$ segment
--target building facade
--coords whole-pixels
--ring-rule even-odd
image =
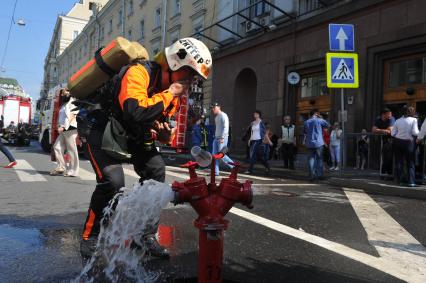
[[[110,0],[104,5],[92,4],[93,15],[75,39],[56,57],[57,69],[57,84],[66,84],[69,78],[90,59],[94,56],[95,51],[104,46],[120,35],[132,41],[138,41],[148,50],[151,57],[164,48],[174,42],[179,38],[189,36],[209,25],[215,21],[214,7],[218,1],[196,0],[120,0]],[[209,99],[210,81],[204,84],[204,90],[207,94],[205,99]]]
[[[346,132],[359,132],[364,128],[370,131],[375,118],[384,106],[390,107],[394,112],[404,104],[415,106],[421,117],[426,115],[426,13],[426,1],[418,0],[376,0],[316,1],[293,1],[294,7],[287,10],[286,20],[281,20],[272,13],[275,8],[266,8],[255,6],[255,15],[251,19],[257,22],[265,21],[270,25],[251,37],[243,38],[233,35],[234,42],[228,45],[218,46],[214,58],[214,69],[212,83],[212,98],[222,104],[225,112],[229,114],[233,131],[234,148],[242,148],[241,138],[252,119],[252,113],[256,108],[264,112],[264,120],[271,122],[273,129],[278,133],[283,115],[290,115],[298,127],[298,135],[302,134],[303,121],[307,119],[310,110],[316,108],[331,122],[339,121],[340,97],[340,90],[327,88],[326,79],[325,54],[329,52],[328,39],[328,23],[346,23],[355,25],[355,47],[359,57],[360,88],[346,90],[344,102],[347,113]],[[296,85],[290,85],[287,81],[287,75],[293,71],[300,74],[302,80]],[[246,31],[252,28],[245,24]],[[237,29],[233,29],[237,34],[241,34]]]
[[[41,98],[46,97],[49,90],[50,89],[61,83],[60,78],[60,74],[64,72],[64,71],[59,64],[58,59],[64,51],[78,36],[86,25],[93,14],[91,1],[85,0],[79,0],[66,15],[59,15],[56,22],[48,51],[45,59],[44,68],[44,76],[40,94]],[[97,0],[98,5],[106,4],[107,0]]]

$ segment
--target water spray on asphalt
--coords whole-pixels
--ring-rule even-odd
[[[93,282],[102,280],[99,276],[112,282],[132,281],[137,282],[154,282],[159,276],[161,272],[155,271],[150,271],[143,267],[143,262],[147,260],[146,247],[142,239],[148,230],[159,221],[161,210],[173,199],[174,195],[170,187],[166,184],[151,180],[147,180],[141,185],[134,185],[133,188],[122,188],[120,193],[114,198],[104,212],[105,217],[102,221],[108,221],[108,225],[102,225],[95,253],[85,266],[79,277],[74,280],[74,282]],[[136,245],[137,249],[131,248]]]

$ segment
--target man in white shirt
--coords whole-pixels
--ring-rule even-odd
[[[213,154],[216,154],[222,150],[226,147],[228,143],[229,131],[229,119],[226,113],[222,111],[219,103],[216,102],[211,105],[212,112],[213,112],[215,116],[215,137],[213,143]],[[234,167],[228,163],[233,163],[233,161],[230,157],[225,154],[221,160],[225,165],[227,167],[231,169]],[[216,161],[215,173],[217,177],[219,174],[219,161]]]
[[[396,181],[401,184],[401,175],[402,177],[404,159],[406,160],[407,166],[407,170],[408,174],[407,179],[408,187],[416,187],[415,178],[415,138],[419,133],[417,119],[413,117],[415,113],[415,111],[413,107],[404,106],[402,110],[403,116],[396,121],[391,131],[391,135],[394,137],[394,141],[393,146],[395,157],[395,165],[396,163],[395,173]]]
[[[290,116],[284,116],[283,119],[283,124],[281,127],[281,143],[282,141],[281,150],[284,164],[284,168],[294,170],[294,159],[296,148],[296,144],[295,127],[292,123],[291,125],[291,120]]]
[[[58,136],[53,147],[56,159],[58,163],[56,168],[49,173],[52,175],[57,175],[62,174],[66,177],[76,177],[79,173],[79,159],[76,141],[77,135],[77,125],[76,116],[78,111],[73,109],[76,107],[72,104],[73,100],[70,96],[68,90],[62,89],[60,93],[60,102],[61,106],[58,119]],[[64,159],[64,155],[65,149],[70,157],[70,165],[68,170]]]

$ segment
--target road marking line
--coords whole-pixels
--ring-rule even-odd
[[[376,257],[359,251],[339,243],[334,242],[279,223],[234,207],[229,211],[232,213],[245,219],[269,228],[292,237],[297,238],[326,249],[332,252],[342,255],[351,259],[367,265],[398,278],[406,281],[419,283],[426,282],[426,278],[425,274],[415,274],[411,271],[406,269],[405,266],[401,266],[394,262],[387,259]]]
[[[419,242],[395,220],[366,193],[343,188],[347,197],[348,198],[367,234],[370,244],[374,246],[382,258],[396,263],[410,272],[417,274],[421,273],[426,277],[426,248]]]
[[[263,184],[255,183],[251,185],[254,187],[264,187],[262,186],[271,187],[289,187],[306,186],[320,186],[320,184],[304,183],[294,183],[290,184],[286,183],[279,184],[281,183],[273,184]]]
[[[26,160],[19,159],[18,161],[17,159],[17,164],[14,168],[19,178],[22,182],[34,182],[47,181],[45,177],[42,175],[38,173],[36,169],[31,166]]]
[[[82,179],[80,180],[85,180],[96,181],[96,177],[95,173],[92,172],[85,169],[81,167],[79,169],[79,173],[78,178]]]

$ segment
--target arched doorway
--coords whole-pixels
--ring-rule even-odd
[[[256,109],[257,80],[256,74],[252,69],[246,68],[239,73],[235,81],[234,92],[233,110],[232,129],[232,147],[235,151],[244,152],[246,143],[242,141],[242,137],[243,137],[249,124],[252,120],[252,114]]]

